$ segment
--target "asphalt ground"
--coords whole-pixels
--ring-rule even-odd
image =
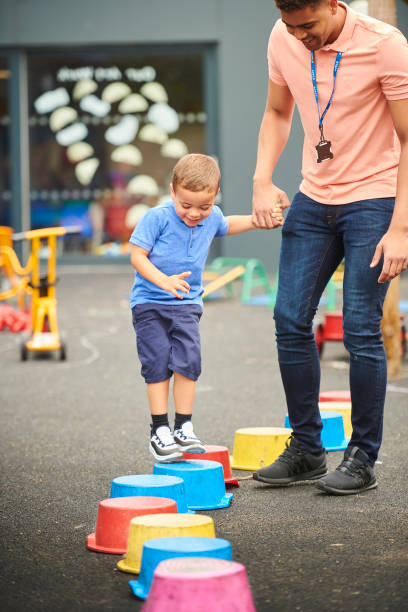
[[[1,571],[0,607],[7,611],[141,610],[143,603],[132,595],[127,581],[136,577],[116,570],[117,556],[90,552],[86,547],[86,535],[94,531],[99,500],[109,497],[112,478],[127,474],[150,474],[154,461],[148,451],[149,419],[144,383],[140,376],[128,301],[133,272],[127,268],[59,268],[58,318],[68,344],[68,361],[40,357],[23,363],[19,359],[19,337],[8,332],[0,332],[1,422]],[[387,395],[383,444],[376,470],[379,488],[360,495],[341,497],[327,496],[308,483],[278,490],[247,479],[232,490],[235,496],[229,509],[202,512],[213,517],[217,536],[231,541],[234,559],[245,564],[257,611],[389,611],[406,609],[408,590],[408,518],[407,513],[408,365],[406,361],[399,379],[392,381]],[[272,312],[266,307],[241,305],[239,295],[233,299],[220,299],[207,302],[202,320],[203,372],[198,384],[194,418],[195,429],[205,443],[232,446],[237,428],[255,426],[283,426],[286,409],[277,363]],[[348,389],[348,357],[341,343],[327,343],[322,361],[322,390]],[[334,469],[343,456],[339,451],[328,454],[329,467]],[[408,277],[402,281],[401,297],[408,300]],[[234,471],[236,477],[250,476],[250,472]]]

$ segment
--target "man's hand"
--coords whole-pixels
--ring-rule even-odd
[[[176,297],[183,300],[183,295],[179,295],[178,291],[188,294],[190,290],[190,286],[184,279],[191,274],[190,270],[182,273],[175,275],[168,276],[166,281],[163,285],[162,288]]]
[[[408,267],[408,235],[403,231],[397,230],[388,230],[377,245],[370,267],[372,268],[379,264],[382,254],[384,258],[382,270],[378,280],[380,284],[391,280],[398,275]]]
[[[253,209],[252,220],[255,227],[263,229],[270,229],[282,224],[283,222],[281,211],[291,205],[286,193],[271,183],[265,184],[254,183],[253,200]]]

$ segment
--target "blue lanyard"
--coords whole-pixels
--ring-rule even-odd
[[[320,114],[317,85],[316,72],[314,53],[315,52],[311,51],[311,70],[313,86],[317,107],[319,119],[319,127],[322,133],[323,124],[323,120],[331,104],[332,99],[334,94],[335,87],[335,83],[338,69],[342,55],[342,52],[338,52],[336,58],[334,65],[333,74],[333,86],[331,95],[326,107],[321,116]]]

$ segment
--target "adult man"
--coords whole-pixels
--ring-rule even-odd
[[[277,460],[253,474],[256,480],[279,486],[302,480],[316,479],[319,489],[332,494],[354,494],[377,486],[373,468],[381,443],[386,381],[386,359],[380,331],[383,302],[389,281],[408,267],[408,45],[402,34],[395,28],[356,13],[338,0],[275,0],[281,16],[272,30],[268,49],[269,81],[267,102],[259,136],[257,164],[254,177],[253,218],[257,227],[270,227],[271,211],[279,200],[285,207],[289,205],[287,195],[270,181],[289,134],[294,104],[298,107],[305,134],[300,192],[294,198],[283,229],[278,292],[275,315],[279,362],[293,434],[287,448]],[[320,435],[322,425],[318,408],[320,366],[312,329],[312,324],[322,291],[343,257],[345,261],[343,292],[344,343],[350,354],[350,380],[353,434],[340,466],[326,476],[326,459]]]

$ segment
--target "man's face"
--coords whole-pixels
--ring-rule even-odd
[[[287,28],[288,32],[302,42],[309,51],[314,51],[333,41],[330,40],[337,25],[335,17],[338,9],[337,0],[325,0],[314,6],[308,6],[303,9],[289,12],[281,11],[281,17]]]

